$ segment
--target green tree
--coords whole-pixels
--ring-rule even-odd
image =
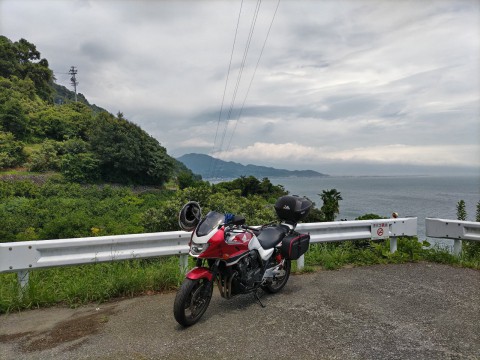
[[[325,218],[325,216],[321,210],[315,207],[315,203],[311,202],[313,203],[312,207],[309,212],[306,218],[302,220],[302,222],[307,223],[322,222],[326,221]]]
[[[100,161],[101,176],[104,180],[113,182],[161,185],[169,179],[173,170],[173,161],[167,154],[165,149],[152,137],[136,125],[126,120],[117,119],[113,115],[103,112],[98,115],[95,124],[89,134],[89,138],[92,150],[97,156]]]
[[[51,140],[44,141],[39,149],[32,152],[28,166],[31,171],[42,172],[51,171],[55,171],[60,170],[61,159],[59,155],[59,152],[61,148],[62,144]]]
[[[83,183],[87,183],[96,182],[99,178],[99,161],[93,153],[87,152],[85,153],[71,154],[67,154],[62,156],[60,169],[62,173],[68,181]]]
[[[240,183],[241,195],[244,197],[257,194],[260,192],[260,182],[256,177],[252,176],[247,177],[243,176],[239,177]]]
[[[192,172],[182,171],[177,174],[177,179],[178,187],[182,190],[188,187],[192,187],[196,185],[198,181],[195,176]]]
[[[34,82],[37,95],[45,101],[52,102],[52,90],[53,72],[49,69],[49,65],[47,59],[42,59],[40,54],[35,45],[22,38],[18,41],[13,43],[4,36],[0,36],[0,76],[7,78],[14,76],[24,79],[30,79]]]
[[[457,220],[460,220],[465,221],[467,218],[466,207],[465,202],[464,200],[460,200],[457,204]]]
[[[480,222],[480,201],[478,201],[476,207],[476,222]]]
[[[48,106],[41,110],[36,112],[35,118],[33,121],[36,126],[36,133],[37,137],[46,137],[55,140],[60,141],[72,138],[79,138],[85,140],[88,138],[87,133],[94,123],[93,112],[86,105],[79,103],[70,103],[59,106]]]
[[[279,197],[289,193],[280,185],[273,185],[268,178],[263,178],[261,182],[254,176],[245,177],[247,176],[242,176],[229,182],[222,182],[214,186],[216,189],[220,190],[224,189],[230,191],[238,190],[241,196],[245,197],[257,195],[261,196],[266,199],[275,200]]]
[[[472,259],[480,259],[480,242],[476,241],[463,241],[463,248],[464,254],[467,258]],[[467,220],[466,219],[467,215],[465,209],[465,204],[462,199],[457,205],[457,216],[459,220]],[[480,201],[478,201],[476,207],[476,222],[480,222]],[[462,201],[464,205],[459,205]],[[459,215],[464,217],[461,219]],[[463,211],[461,208],[463,206]]]
[[[39,99],[35,94],[35,88],[33,83],[30,79],[22,80],[13,75],[10,80],[0,76],[0,131],[5,131],[14,134],[17,140],[30,141],[33,133],[34,127],[31,122],[31,115],[35,113],[44,102]]]
[[[11,98],[3,104],[0,104],[0,127],[5,131],[14,134],[17,139],[23,139],[26,137],[28,130],[28,119],[24,111],[20,101],[14,98]]]
[[[21,165],[25,162],[26,158],[26,154],[24,151],[24,145],[21,141],[16,141],[14,136],[10,133],[0,132],[0,169],[10,168]]]
[[[13,44],[16,50],[17,60],[18,61],[17,65],[16,74],[23,79],[29,78],[34,82],[37,93],[41,99],[48,102],[52,102],[52,96],[53,92],[51,86],[53,79],[53,73],[49,68],[48,60],[40,58],[40,52],[37,50],[35,45],[22,38]]]
[[[325,221],[334,221],[337,214],[339,214],[339,201],[343,199],[340,192],[335,189],[329,190],[322,190],[322,194],[318,194],[321,198],[323,202],[321,209],[325,217]]]
[[[17,62],[17,57],[16,53],[15,48],[10,40],[4,36],[0,36],[0,76],[8,78],[15,73]]]

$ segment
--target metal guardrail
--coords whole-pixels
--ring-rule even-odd
[[[462,250],[462,240],[480,241],[480,222],[473,222],[456,220],[433,218],[426,218],[425,222],[426,228],[426,235],[429,237],[436,238],[453,239],[454,241],[453,253],[456,255],[460,254]]]
[[[309,233],[313,243],[320,242],[328,242],[352,240],[367,239],[379,239],[391,237],[406,236],[417,236],[417,217],[411,218],[400,218],[392,219],[370,220],[345,221],[312,223],[304,223],[298,224],[296,230],[300,232]],[[375,229],[383,229],[377,233]]]
[[[0,243],[0,272],[8,272],[49,267],[75,265],[119,260],[188,254],[188,244],[191,234],[183,231],[175,231],[173,232],[165,232],[127,235],[96,237],[50,240],[13,242],[9,243]]]
[[[310,234],[311,243],[346,241],[368,239],[373,240],[390,238],[390,250],[393,254],[397,249],[397,236],[417,236],[417,217],[411,218],[404,218],[373,220],[365,220],[330,222],[314,223],[303,223],[298,225],[296,229],[298,231]],[[304,265],[303,255],[297,262],[297,268],[301,269]]]
[[[94,263],[121,260],[146,258],[164,256],[180,255],[180,266],[183,271],[187,265],[188,243],[191,233],[182,231],[82,238],[0,243],[0,273],[7,272],[16,272],[22,289],[28,284],[28,271],[33,269]],[[383,239],[390,238],[390,252],[395,252],[397,248],[396,236],[417,236],[417,218],[399,218],[394,219],[328,222],[320,223],[304,223],[297,226],[299,232],[310,233],[312,243],[342,241],[362,239]],[[304,262],[303,257],[297,261],[297,268],[303,268]]]

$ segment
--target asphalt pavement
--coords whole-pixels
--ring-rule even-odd
[[[172,311],[175,293],[158,294],[85,306],[75,309],[60,307],[34,310],[0,316],[0,360],[41,359],[234,359],[480,359],[480,271],[428,263],[357,267],[292,276],[284,289],[278,294],[261,296],[265,309],[250,295],[237,296],[230,300],[221,299],[216,289],[209,307],[201,321],[192,327],[184,329],[175,322]]]

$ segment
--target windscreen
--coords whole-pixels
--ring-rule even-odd
[[[197,228],[196,232],[197,236],[204,236],[211,232],[213,229],[218,228],[218,226],[224,222],[224,214],[216,213],[218,212],[210,211],[206,216],[200,223]]]

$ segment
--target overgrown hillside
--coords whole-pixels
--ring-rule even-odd
[[[176,175],[182,174],[183,178],[192,178],[193,174],[184,166],[168,155],[165,148],[138,126],[124,118],[120,112],[115,116],[95,105],[90,105],[83,95],[79,94],[78,102],[74,102],[74,94],[63,86],[57,85],[47,60],[41,57],[40,53],[33,44],[24,39],[14,42],[0,35],[0,172],[12,169],[34,172],[61,172],[67,181],[84,183],[99,182],[108,182],[128,184],[161,185]]]

